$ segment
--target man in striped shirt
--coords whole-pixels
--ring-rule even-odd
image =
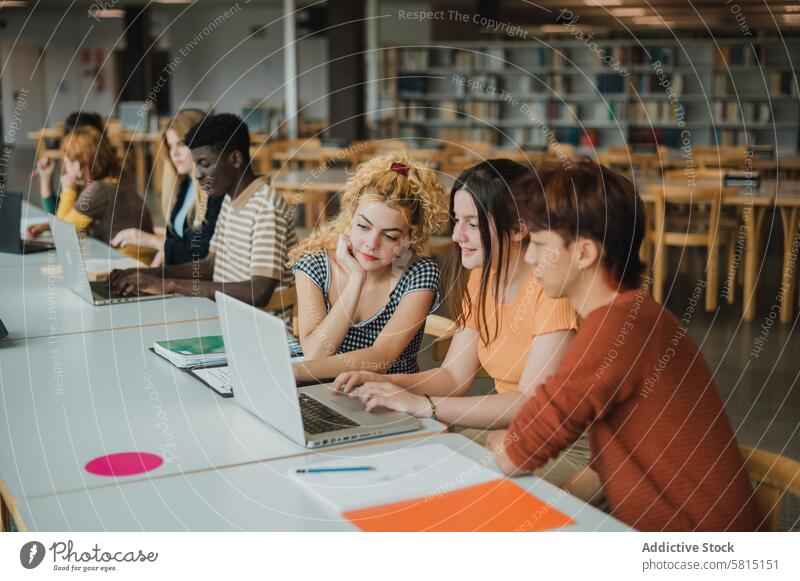
[[[266,306],[274,292],[293,286],[293,276],[286,266],[289,251],[296,243],[291,210],[282,197],[271,188],[263,178],[255,176],[251,169],[249,152],[250,142],[249,130],[243,120],[233,114],[220,114],[207,117],[189,130],[184,141],[191,148],[197,180],[209,197],[225,196],[211,241],[209,254],[204,259],[170,267],[112,273],[112,283],[123,293],[173,293],[212,298],[219,291],[256,306]]]

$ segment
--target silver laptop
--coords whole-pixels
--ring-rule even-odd
[[[421,427],[420,421],[406,414],[390,411],[367,412],[359,399],[332,393],[327,384],[298,388],[294,377],[285,324],[281,319],[221,293],[215,293],[233,388],[234,400],[266,423],[272,426],[294,441],[308,448],[315,448],[416,430]]]
[[[108,280],[98,281],[90,281],[87,272],[79,238],[75,228],[72,224],[52,217],[52,229],[58,260],[63,270],[65,286],[90,304],[101,305],[166,298],[175,295],[171,294],[153,295],[138,295],[124,296],[116,293],[111,287]]]

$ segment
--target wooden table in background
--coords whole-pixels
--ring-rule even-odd
[[[780,319],[783,324],[791,321],[794,305],[794,297],[798,273],[797,254],[792,253],[795,237],[799,235],[798,230],[800,226],[800,181],[778,180],[763,180],[759,189],[747,196],[743,189],[741,195],[727,196],[723,197],[723,206],[735,206],[742,217],[749,213],[749,225],[745,232],[745,241],[743,297],[743,319],[750,322],[755,317],[757,284],[759,275],[759,257],[762,252],[762,230],[767,210],[774,207],[779,211],[782,221],[784,238],[781,283],[783,290]],[[646,193],[646,186],[651,184],[664,185],[669,184],[660,179],[641,180],[639,186],[643,201],[651,207],[656,197]],[[698,179],[697,184],[702,185],[702,181]]]

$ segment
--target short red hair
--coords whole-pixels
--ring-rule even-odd
[[[523,216],[532,231],[550,230],[556,232],[568,243],[581,236],[596,240],[602,247],[602,265],[620,285],[626,288],[638,288],[645,268],[639,257],[639,251],[644,238],[645,224],[644,206],[632,182],[622,175],[586,158],[565,166],[557,162],[537,165],[531,175],[511,186]]]

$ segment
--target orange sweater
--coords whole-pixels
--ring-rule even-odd
[[[756,530],[760,524],[743,461],[706,361],[677,318],[641,290],[625,291],[610,304],[593,311],[584,320],[556,374],[542,384],[513,421],[506,440],[508,457],[518,466],[534,470],[572,443],[588,428],[592,458],[591,467],[598,473],[613,515],[636,529],[651,531],[689,531]]]

